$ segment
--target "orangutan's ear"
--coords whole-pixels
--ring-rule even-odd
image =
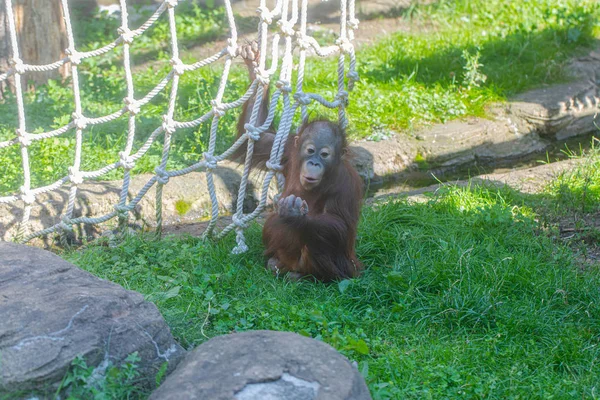
[[[298,135],[297,134],[294,138],[294,147],[297,148],[298,146],[298,144],[300,136]]]

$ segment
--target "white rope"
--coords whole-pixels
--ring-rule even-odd
[[[260,54],[256,71],[257,78],[242,97],[230,103],[222,103],[233,59],[238,56],[237,31],[230,0],[224,0],[230,32],[226,47],[209,57],[193,64],[185,64],[180,60],[175,21],[175,10],[178,0],[165,0],[147,21],[134,31],[129,28],[126,0],[120,0],[122,21],[114,41],[94,51],[78,52],[74,39],[67,0],[61,0],[68,39],[67,57],[45,65],[33,65],[24,63],[19,54],[12,0],[5,0],[10,44],[12,51],[10,69],[0,74],[0,82],[14,76],[18,121],[14,138],[0,143],[0,149],[20,145],[23,175],[23,184],[17,193],[0,198],[0,203],[22,204],[23,214],[15,237],[24,241],[53,233],[68,233],[77,224],[100,224],[117,217],[122,228],[127,225],[128,216],[156,183],[156,210],[157,232],[162,230],[162,190],[171,177],[184,175],[199,169],[205,169],[212,206],[210,222],[204,235],[212,235],[219,215],[219,209],[212,171],[248,140],[247,151],[233,221],[218,234],[219,239],[235,229],[237,245],[232,251],[238,254],[247,250],[244,234],[246,226],[264,210],[271,181],[276,175],[280,190],[283,184],[281,159],[296,111],[300,108],[303,123],[308,119],[308,105],[315,101],[328,108],[337,108],[339,122],[344,129],[347,124],[345,110],[349,92],[358,78],[353,44],[354,32],[358,25],[355,15],[355,0],[340,0],[340,34],[336,43],[322,48],[314,38],[307,35],[307,22],[308,0],[277,0],[274,9],[267,8],[265,0],[260,0],[258,8],[258,43]],[[22,82],[22,74],[56,70],[66,64],[70,64],[74,98],[72,121],[52,131],[37,133],[27,131]],[[81,101],[78,67],[82,60],[107,53],[119,46],[123,46],[123,62],[127,91],[122,108],[104,116],[93,118],[85,116]],[[172,70],[151,90],[141,98],[136,99],[131,66],[131,43],[150,28],[165,11],[169,20]],[[216,62],[225,58],[223,71],[216,96],[211,102],[212,109],[192,121],[177,121],[173,119],[176,105],[179,77]],[[46,186],[32,188],[28,147],[34,142],[59,136],[75,130],[75,157],[67,175]],[[81,171],[83,133],[89,126],[100,125],[117,119],[125,115],[129,119],[125,147],[119,151],[119,160],[94,171]],[[78,188],[86,180],[98,178],[120,167],[124,172],[119,200],[113,212],[97,217],[73,217]],[[283,110],[264,177],[258,206],[251,214],[244,214],[243,210],[255,141],[271,126],[279,100],[283,102]],[[211,120],[208,148],[202,159],[188,167],[169,171],[167,167],[172,139],[179,129],[197,127]],[[311,48],[318,57],[328,57],[338,53],[338,89],[335,98],[329,100],[316,93],[304,93],[303,87],[307,53]],[[29,217],[39,195],[56,190],[68,183],[70,187],[66,210],[59,223],[38,232],[28,232]],[[215,154],[219,120],[230,110],[241,106],[254,96],[255,101],[249,122],[244,126],[245,132],[232,146],[220,155]],[[141,147],[132,154],[136,130],[136,115],[171,82],[167,113],[163,115],[163,123],[155,129]],[[143,157],[162,132],[163,150],[160,164],[155,170],[155,174],[133,198],[128,202],[132,170],[139,159]],[[263,85],[275,80],[275,88],[270,100],[267,118],[261,126],[256,126],[261,103],[266,93]],[[266,62],[269,48],[268,33],[272,24],[278,28],[271,39],[271,65],[267,69]],[[345,56],[350,58],[346,84]],[[294,64],[294,49],[299,48],[298,63]],[[291,83],[294,67],[297,71],[295,86]],[[283,54],[279,54],[279,44],[282,39],[284,43]]]

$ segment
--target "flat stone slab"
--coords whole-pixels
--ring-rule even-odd
[[[363,400],[372,399],[363,378],[355,367],[343,356],[330,346],[320,341],[289,332],[267,331],[250,331],[216,337],[204,343],[188,354],[178,367],[150,397],[150,400],[206,399],[217,400],[248,400],[252,399],[273,400]]]
[[[164,362],[168,362],[172,371],[184,354],[184,350],[174,340],[167,325],[155,305],[144,300],[141,294],[124,289],[118,285],[98,278],[82,270],[47,251],[33,247],[0,241],[0,373],[0,397],[32,389],[55,390],[75,357],[79,355],[84,356],[89,366],[106,365],[108,360],[116,366],[131,353],[137,352],[141,358],[138,368],[144,378],[152,383],[158,370]]]

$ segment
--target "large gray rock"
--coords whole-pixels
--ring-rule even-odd
[[[216,337],[204,343],[186,356],[177,368],[151,396],[150,400],[204,399],[219,400],[248,400],[252,399],[271,400],[356,400],[371,399],[367,386],[357,369],[344,357],[330,346],[322,342],[293,333],[272,331],[252,331]]]
[[[152,382],[158,370],[164,362],[168,361],[172,370],[184,354],[184,350],[174,341],[169,329],[155,305],[145,301],[141,294],[123,289],[118,285],[98,278],[80,269],[49,252],[37,248],[0,241],[0,369],[0,398],[10,393],[37,388],[50,389],[62,379],[72,361],[78,355],[84,355],[89,366],[96,366],[106,361],[117,364],[130,354],[137,351],[140,357],[140,372]]]

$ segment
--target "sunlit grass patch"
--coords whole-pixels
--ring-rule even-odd
[[[598,355],[599,270],[581,271],[571,251],[540,231],[536,215],[524,195],[494,188],[451,188],[424,204],[412,204],[398,200],[364,208],[360,224],[357,252],[367,269],[360,278],[327,285],[311,282],[294,283],[275,278],[263,268],[259,225],[252,226],[247,235],[251,253],[232,256],[233,236],[216,243],[176,236],[159,241],[133,236],[114,249],[100,246],[66,255],[68,259],[98,275],[138,291],[157,304],[179,341],[186,347],[193,347],[215,335],[252,329],[289,330],[326,341],[360,365],[375,399],[432,397],[502,398],[523,396],[531,398],[591,396],[600,374],[595,365]]]

